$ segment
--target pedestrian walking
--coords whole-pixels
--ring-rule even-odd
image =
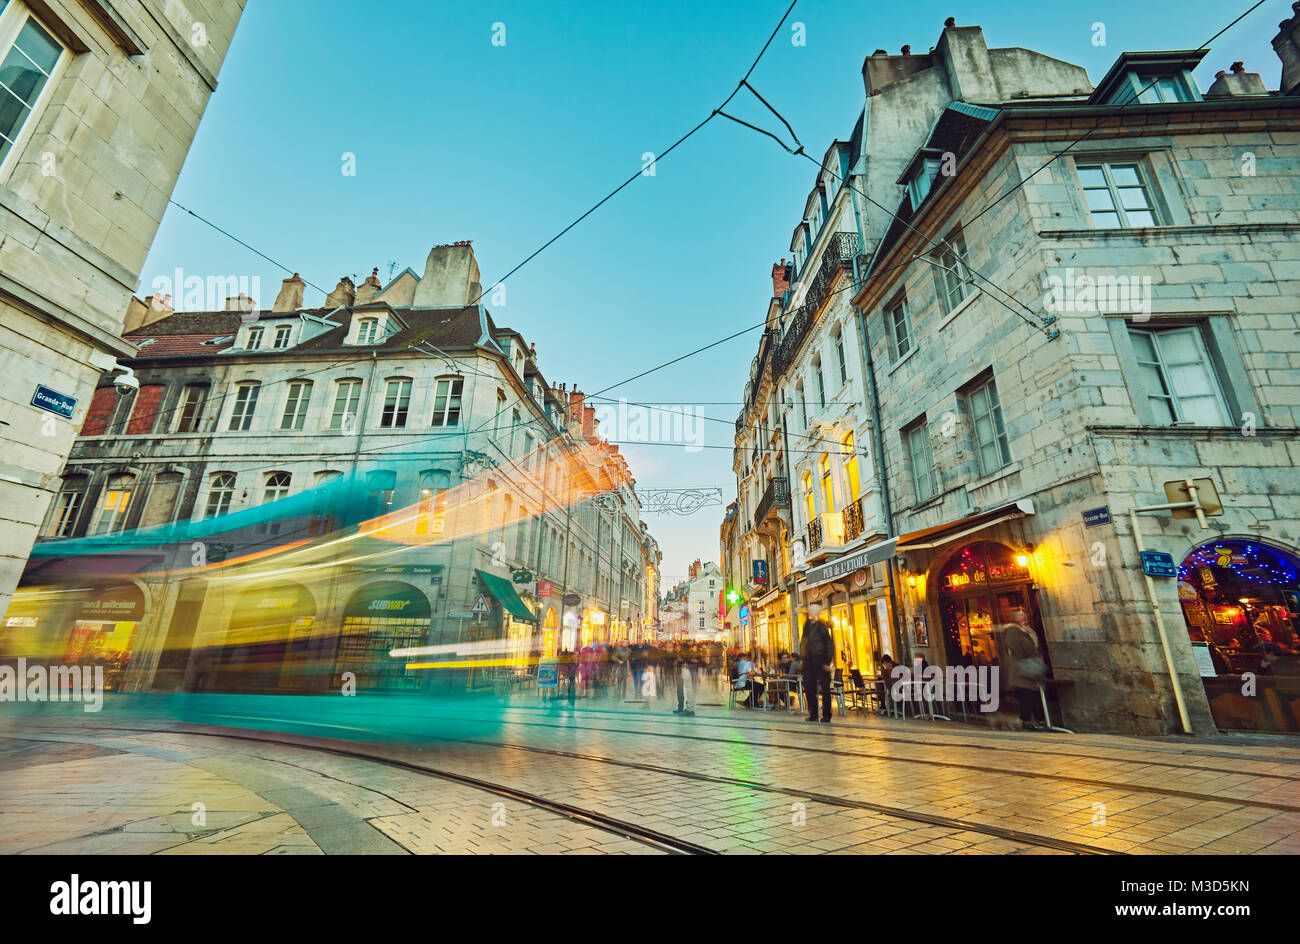
[[[831,694],[830,673],[835,649],[829,626],[821,617],[823,609],[820,603],[810,603],[801,638],[801,659],[803,671],[803,686],[809,714],[807,721],[831,723]],[[818,704],[819,694],[821,699],[821,709],[820,720],[818,714]]]

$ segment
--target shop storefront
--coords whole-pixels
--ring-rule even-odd
[[[799,589],[804,606],[812,602],[820,603],[824,609],[823,617],[830,623],[836,651],[836,667],[845,671],[857,670],[865,676],[875,676],[878,671],[877,657],[887,653],[896,656],[890,630],[890,613],[885,571],[894,550],[894,541],[888,541],[808,570]],[[801,622],[806,616],[806,610],[800,614]]]
[[[261,693],[296,687],[300,677],[287,657],[291,651],[298,652],[311,637],[315,622],[316,608],[313,596],[306,588],[296,583],[285,582],[251,588],[238,594],[223,645],[196,653],[192,685],[197,690]]]
[[[1230,539],[1201,544],[1183,560],[1178,575],[1179,601],[1216,725],[1222,729],[1300,732],[1300,557],[1292,550],[1250,539]]]
[[[534,655],[535,637],[538,619],[535,613],[536,602],[530,605],[522,599],[512,583],[507,579],[476,569],[479,585],[499,606],[500,622],[495,626],[478,624],[474,630],[476,639],[501,639],[502,650],[499,657],[508,660],[509,665],[519,669],[526,666]]]
[[[1028,557],[999,542],[979,541],[957,549],[941,566],[936,579],[940,640],[945,661],[950,665],[992,666],[997,659],[997,627],[1021,621],[1037,630],[1040,651],[1047,657],[1047,645],[1035,609]]]
[[[428,644],[431,612],[428,600],[421,591],[406,583],[395,581],[379,581],[365,586],[355,592],[344,607],[343,622],[335,654],[331,686],[338,689],[343,672],[354,673],[357,691],[417,691],[422,683],[420,671],[406,669],[407,660],[390,656],[391,650],[417,647]]]

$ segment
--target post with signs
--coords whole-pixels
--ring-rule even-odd
[[[1170,512],[1177,518],[1195,518],[1202,529],[1208,527],[1205,516],[1222,514],[1223,507],[1214,482],[1209,478],[1195,479],[1189,478],[1164,483],[1164,492],[1172,500],[1165,504],[1130,508],[1129,516],[1134,540],[1143,569],[1143,576],[1184,733],[1191,735],[1193,731],[1182,687],[1172,654],[1155,583],[1153,577],[1173,577],[1178,572],[1172,557],[1169,553],[1148,551],[1145,547],[1137,515]]]

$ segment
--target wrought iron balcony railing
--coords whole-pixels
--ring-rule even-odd
[[[842,268],[851,267],[854,257],[858,255],[858,239],[856,233],[842,232],[831,236],[821,258],[821,263],[805,293],[802,306],[795,311],[773,355],[772,368],[774,376],[782,375],[793,361],[829,293],[836,276]]]
[[[770,481],[756,508],[755,519],[760,525],[766,522],[769,515],[775,508],[790,506],[790,491],[788,482],[783,476]]]
[[[860,497],[842,511],[843,530],[845,541],[851,541],[863,534],[864,522],[862,504],[862,498]]]
[[[816,551],[822,546],[823,540],[823,532],[820,518],[816,518],[809,523],[807,530],[808,547],[809,553]]]

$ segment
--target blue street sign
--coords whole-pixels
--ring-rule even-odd
[[[73,415],[77,402],[76,398],[58,392],[42,385],[38,385],[30,402],[32,405],[66,418],[70,419]]]
[[[1108,506],[1101,507],[1082,511],[1083,522],[1086,527],[1091,527],[1111,523],[1112,519]]]
[[[1153,551],[1140,551],[1144,573],[1153,576],[1171,577],[1176,576],[1177,570],[1173,557],[1169,553]]]

